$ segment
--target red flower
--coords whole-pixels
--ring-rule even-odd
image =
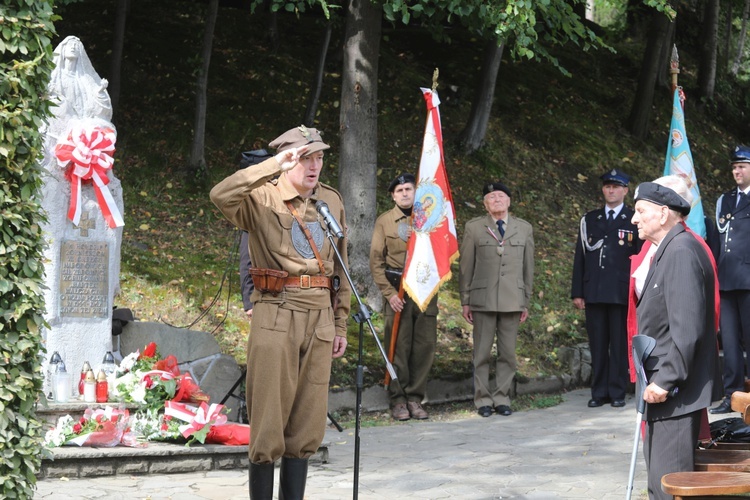
[[[79,420],[79,424],[82,426],[86,424],[87,422],[86,418],[85,417],[81,417]]]
[[[101,423],[102,423],[103,420],[105,420],[105,417],[102,415],[97,415],[95,418],[96,422]]]
[[[151,389],[153,387],[154,383],[153,378],[152,380],[151,376],[149,376],[145,378],[145,385],[147,389]]]
[[[139,359],[146,358],[153,358],[156,354],[156,352],[157,346],[155,342],[151,342],[145,347],[143,352],[139,355]]]
[[[76,423],[73,427],[73,431],[77,434],[79,434],[82,430],[82,426],[80,423]]]
[[[163,431],[167,431],[168,429],[168,425],[165,423],[163,423],[161,427],[162,432]]]
[[[163,417],[163,421],[166,422],[168,422],[172,420],[172,416],[168,415],[166,415]]]

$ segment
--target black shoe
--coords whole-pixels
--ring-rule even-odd
[[[592,408],[599,407],[600,407],[609,402],[609,399],[603,398],[592,398],[592,399],[588,401],[588,407]]]
[[[731,400],[729,397],[725,397],[719,405],[713,408],[709,409],[710,414],[723,414],[730,413],[734,410],[731,409]]]
[[[499,405],[495,407],[495,412],[499,415],[505,416],[509,416],[513,413],[510,407],[506,405]]]
[[[478,408],[477,412],[480,416],[484,417],[488,417],[492,414],[492,410],[493,411],[491,406],[483,406],[479,408]]]
[[[618,399],[616,399],[611,402],[611,406],[616,408],[620,408],[625,406],[626,404],[624,400]]]

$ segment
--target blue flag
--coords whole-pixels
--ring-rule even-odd
[[[706,238],[706,230],[700,193],[694,167],[693,160],[686,132],[684,115],[680,97],[682,91],[680,87],[674,90],[673,113],[670,128],[670,134],[665,162],[664,175],[676,175],[682,177],[693,196],[691,211],[686,221],[689,228],[702,237]]]

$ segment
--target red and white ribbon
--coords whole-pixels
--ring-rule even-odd
[[[55,147],[55,155],[61,168],[66,169],[65,174],[71,184],[71,198],[68,213],[68,217],[74,224],[79,225],[82,207],[81,196],[81,188],[82,182],[93,182],[95,193],[104,218],[110,228],[114,228],[124,226],[123,218],[109,190],[106,186],[109,182],[107,171],[112,168],[115,149],[116,134],[113,129],[102,127],[88,127],[80,125],[74,127],[66,139],[59,141]]]
[[[165,404],[165,414],[183,421],[187,423],[178,427],[179,432],[186,438],[208,425],[222,425],[226,423],[227,419],[226,415],[221,413],[225,405],[217,404],[211,404],[210,406],[204,402],[197,408],[194,406],[168,400]]]

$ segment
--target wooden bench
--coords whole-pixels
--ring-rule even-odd
[[[666,474],[661,481],[663,491],[674,496],[675,500],[686,499],[694,500],[705,499],[736,499],[738,495],[750,495],[750,443],[715,443],[711,449],[698,449],[695,453],[695,471]],[[750,387],[746,380],[745,392],[738,391],[731,395],[731,406],[734,411],[739,412],[744,422],[750,425]]]
[[[674,496],[675,500],[680,500],[684,499],[695,500],[699,498],[722,499],[736,499],[735,495],[750,494],[750,475],[745,472],[731,472],[694,471],[690,472],[677,472],[664,475],[661,481],[663,491]]]
[[[694,471],[715,471],[738,472],[750,472],[750,450],[714,449],[699,449],[695,451]]]

